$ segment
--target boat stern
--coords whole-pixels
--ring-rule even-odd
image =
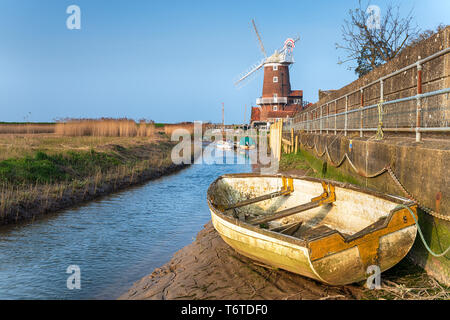
[[[378,226],[372,226],[372,230],[363,230],[359,233],[347,238],[337,232],[333,233],[328,236],[308,242],[308,247],[310,251],[310,257],[312,265],[317,274],[328,283],[334,285],[341,285],[361,281],[367,278],[373,273],[369,267],[376,266],[382,272],[392,267],[405,257],[414,243],[417,232],[417,227],[414,219],[407,209],[394,210],[386,221]],[[417,206],[409,206],[417,219]]]

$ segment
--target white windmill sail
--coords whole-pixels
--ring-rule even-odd
[[[259,62],[255,64],[246,71],[247,72],[242,73],[234,83],[236,86],[242,83],[243,83],[243,81],[247,79],[253,74],[257,71],[265,64],[266,58],[264,58]]]
[[[285,41],[282,47],[274,52],[271,56],[267,57],[262,41],[255,24],[254,20],[252,18],[252,23],[260,44],[261,50],[265,57],[259,62],[255,64],[251,67],[245,72],[240,75],[234,83],[234,85],[240,88],[247,84],[252,75],[255,75],[257,71],[263,67],[267,63],[288,63],[291,65],[294,61],[292,53],[296,43],[299,39],[299,37],[294,38],[296,39],[289,38]]]

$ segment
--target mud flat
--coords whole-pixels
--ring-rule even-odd
[[[175,253],[173,257],[169,262],[137,282],[118,299],[153,300],[256,300],[262,299],[273,300],[330,300],[397,299],[430,300],[439,299],[446,300],[450,299],[450,288],[443,286],[426,274],[424,270],[412,264],[408,258],[403,259],[398,265],[383,273],[381,278],[382,284],[380,290],[370,290],[365,287],[365,282],[342,286],[331,286],[282,270],[260,264],[239,254],[225,243],[209,222],[198,234],[194,242]]]
[[[358,286],[348,286],[334,287],[325,285],[315,281],[283,270],[275,269],[258,263],[239,254],[225,243],[209,222],[198,234],[196,240],[176,253],[170,262],[161,267],[156,269],[149,275],[137,282],[129,291],[122,295],[119,299],[154,299],[158,300],[175,299],[269,299],[357,299],[362,298],[363,290]]]

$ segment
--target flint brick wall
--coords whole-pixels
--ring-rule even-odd
[[[380,78],[414,63],[450,46],[450,26],[440,32],[414,46],[405,48],[397,57],[373,70],[373,71],[338,90],[333,90],[327,94],[323,92],[320,95],[320,100],[314,104],[304,112],[328,103],[328,107],[323,107],[323,115],[338,113],[345,111],[345,97],[329,104],[329,102],[348,94],[348,110],[358,109],[361,105],[361,97],[360,88],[373,82]],[[450,87],[450,54],[445,54],[422,64],[422,89],[423,93],[429,92]],[[422,127],[435,127],[450,126],[450,100],[446,94],[422,99]],[[393,100],[417,95],[417,68],[411,68],[384,81],[384,101]],[[390,116],[384,119],[384,127],[416,127],[416,120],[414,112],[416,108],[416,100],[386,106],[386,111]],[[364,89],[363,94],[364,107],[378,103],[380,98],[380,84],[378,82]],[[373,120],[364,119],[364,127],[375,127]],[[294,122],[302,121],[306,117],[300,112]],[[312,116],[315,118],[320,116],[320,111]],[[368,112],[367,116],[374,116]],[[374,133],[365,133],[369,135]]]

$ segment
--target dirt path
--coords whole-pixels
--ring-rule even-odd
[[[237,253],[223,241],[210,222],[198,234],[196,240],[176,253],[170,262],[159,268],[155,269],[153,273],[137,282],[128,292],[123,295],[118,299],[250,299],[357,299],[362,297],[362,290],[359,285],[335,287],[325,285],[313,280],[288,272],[261,265]]]

